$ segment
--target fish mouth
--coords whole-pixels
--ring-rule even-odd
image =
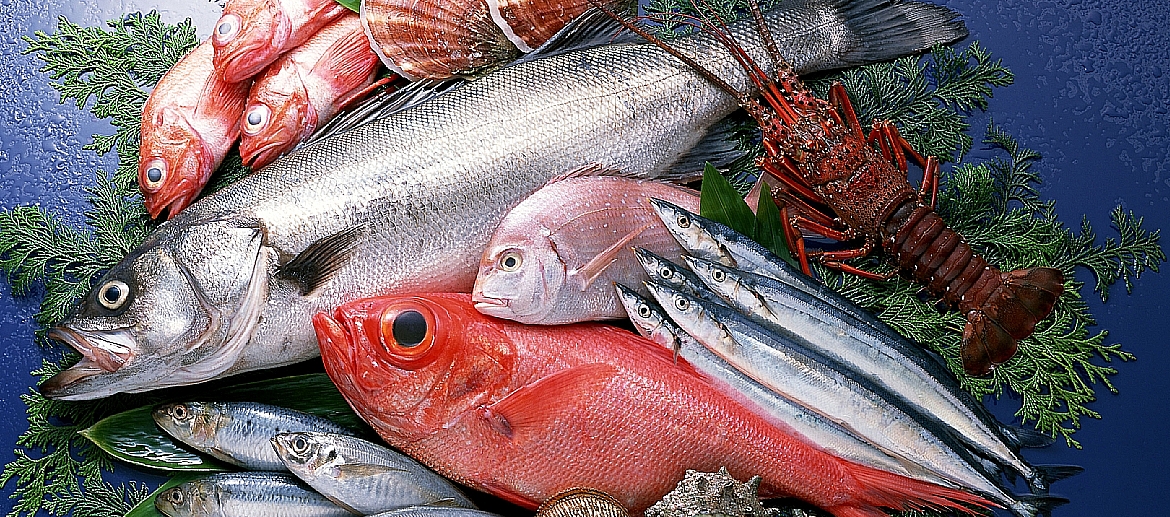
[[[346,386],[353,387],[352,380],[347,373],[348,368],[353,362],[353,356],[356,347],[350,346],[349,334],[340,321],[321,311],[312,317],[312,323],[316,334],[321,356],[328,375],[339,388]]]
[[[481,293],[475,293],[472,297],[472,301],[475,309],[484,314],[492,316],[510,315],[512,312],[509,305],[509,300],[500,298],[489,297]]]
[[[184,209],[190,204],[192,195],[167,195],[158,193],[163,195],[145,196],[144,204],[147,211],[153,219],[157,219],[166,211],[168,220]]]
[[[63,342],[83,355],[83,359],[73,366],[56,374],[40,385],[40,393],[48,398],[67,398],[72,388],[82,381],[92,377],[117,371],[133,360],[137,354],[137,346],[129,330],[120,330],[105,332],[88,332],[75,330],[64,327],[54,327],[48,331],[48,338]]]
[[[241,142],[241,153],[246,156],[243,157],[244,164],[255,170],[262,168],[271,163],[288,151],[292,146],[288,145],[293,142],[286,140],[279,140],[275,134],[273,140],[254,148],[244,149],[245,145]]]

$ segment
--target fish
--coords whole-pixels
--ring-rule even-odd
[[[306,487],[292,476],[286,473],[264,472],[236,472],[215,474],[178,485],[159,493],[155,500],[155,507],[167,517],[277,517],[291,515],[302,517],[353,517],[351,513]]]
[[[549,51],[458,86],[411,83],[389,99],[420,98],[409,106],[306,144],[268,166],[204,198],[157,229],[97,281],[72,314],[47,333],[81,353],[81,361],[40,384],[41,394],[54,399],[81,400],[187,384],[312,359],[320,354],[310,322],[312,315],[358,298],[411,291],[470,291],[492,231],[512,207],[559,175],[592,164],[636,178],[686,179],[700,172],[707,161],[734,158],[721,134],[706,136],[737,108],[737,103],[669,54],[626,33],[614,40],[615,25],[604,15],[578,19]],[[779,6],[765,14],[781,45],[802,73],[893,57],[893,53],[959,39],[967,34],[962,24],[920,4],[861,0],[844,5],[831,1]],[[710,36],[699,34],[674,40],[673,44],[739,86],[747,83],[741,69]],[[755,56],[764,54],[752,24],[736,24],[730,28]],[[889,14],[890,24],[871,23],[874,9]],[[424,101],[427,91],[443,92]]]
[[[1054,504],[1059,504],[1056,498],[1032,497],[1020,498],[1013,495],[1005,485],[989,476],[984,464],[971,451],[956,444],[936,427],[920,421],[888,397],[884,391],[843,369],[836,362],[808,349],[789,335],[768,332],[733,310],[695,298],[665,286],[649,284],[650,291],[672,320],[692,336],[706,336],[696,339],[743,373],[826,418],[836,420],[859,437],[883,449],[911,460],[929,471],[999,503],[1021,517],[1030,517],[1046,511]]]
[[[475,508],[474,504],[451,483],[407,456],[374,443],[351,436],[317,432],[282,433],[272,438],[271,443],[279,457],[296,476],[335,503],[356,514],[366,515],[413,506],[429,505],[450,507]]]
[[[221,78],[228,83],[240,83],[260,73],[284,53],[304,43],[322,28],[337,18],[353,12],[334,0],[227,0],[221,16],[216,23],[211,39],[214,49],[214,66]]]
[[[201,452],[233,465],[251,470],[286,471],[285,464],[273,449],[271,439],[278,434],[294,431],[320,431],[351,435],[352,431],[325,418],[276,406],[250,402],[185,402],[164,404],[155,408],[151,415],[157,425],[171,436]]]
[[[372,515],[369,517],[501,517],[500,515],[485,511],[473,509],[432,506],[416,506],[400,509],[387,511]]]
[[[879,507],[898,509],[917,507],[946,508],[971,513],[966,504],[987,508],[995,504],[975,494],[919,481],[845,461],[807,442],[789,429],[767,421],[708,383],[695,370],[677,367],[669,350],[621,328],[597,323],[533,327],[476,312],[468,295],[436,293],[378,297],[349,302],[330,314],[314,315],[325,370],[354,410],[390,444],[453,480],[530,509],[566,490],[584,486],[610,494],[636,515],[671,490],[688,468],[710,471],[725,465],[734,476],[761,475],[763,497],[792,496],[818,506],[839,517],[884,516]]]
[[[688,363],[725,393],[741,398],[744,406],[762,416],[789,427],[809,441],[841,458],[877,469],[953,488],[958,485],[923,468],[911,459],[892,453],[858,437],[849,429],[787,398],[736,369],[673,322],[658,304],[623,285],[617,283],[620,298],[636,330],[643,336],[675,352],[680,359]]]
[[[706,287],[696,275],[685,267],[670,261],[643,248],[635,248],[634,253],[650,282],[668,285],[675,289],[711,302],[725,305],[728,303]],[[683,258],[681,253],[678,260]]]
[[[333,118],[340,109],[367,92],[377,78],[380,62],[370,47],[356,13],[349,13],[338,18],[323,28],[306,42],[284,54],[257,76],[250,90],[241,121],[240,153],[244,164],[256,169],[264,167],[305,140],[317,129]]]
[[[472,293],[477,309],[484,314],[531,324],[559,324],[623,318],[625,313],[615,295],[611,283],[618,281],[640,286],[644,273],[631,250],[632,246],[647,247],[664,254],[680,254],[682,250],[646,202],[649,197],[662,198],[698,210],[698,193],[692,190],[664,183],[595,175],[595,171],[587,171],[591,175],[556,180],[538,190],[511,210],[498,225],[483,255]]]
[[[198,196],[214,171],[224,159],[240,134],[239,115],[244,110],[249,84],[225,82],[217,76],[212,65],[212,47],[209,41],[204,41],[189,52],[164,74],[148,97],[143,109],[138,168],[138,184],[150,216],[157,219],[165,212],[170,219],[191,204]]]

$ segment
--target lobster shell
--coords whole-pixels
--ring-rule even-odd
[[[477,76],[495,69],[538,47],[568,23],[591,7],[589,0],[462,0],[457,2],[437,0],[362,0],[360,12],[363,25],[375,51],[387,67],[410,79],[440,79],[455,76]],[[606,0],[600,2],[614,8],[633,5],[632,0]]]

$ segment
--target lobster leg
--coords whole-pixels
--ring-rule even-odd
[[[829,91],[829,103],[838,113],[844,117],[847,125],[858,139],[865,138],[853,107],[844,86],[839,82],[834,82]]]

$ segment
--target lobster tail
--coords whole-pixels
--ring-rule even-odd
[[[964,330],[961,352],[965,371],[971,375],[987,375],[992,367],[1007,361],[1014,355],[1018,347],[1016,341],[1032,334],[1037,323],[1049,315],[1063,290],[1063,275],[1058,269],[1037,267],[999,273],[997,282],[986,291],[989,295],[977,297],[982,300],[968,312],[968,320]]]

